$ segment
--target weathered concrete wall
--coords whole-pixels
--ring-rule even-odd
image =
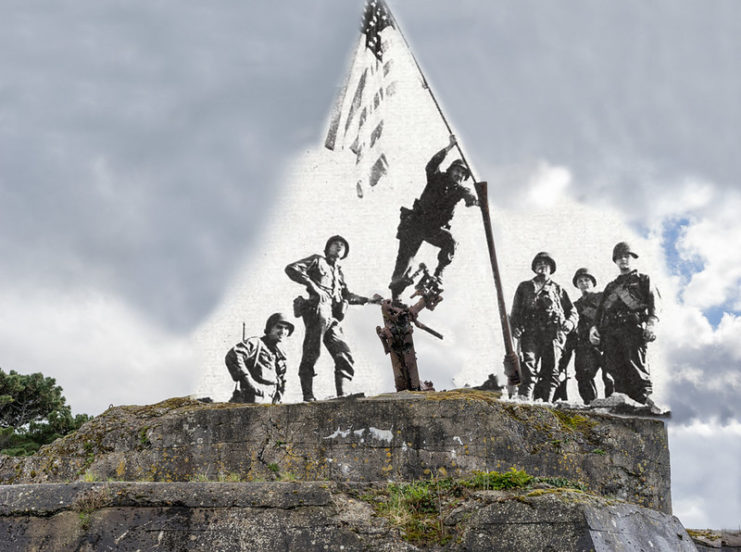
[[[132,551],[136,550],[232,552],[245,550],[267,552],[337,550],[411,551],[421,549],[402,539],[400,531],[383,518],[374,516],[372,507],[359,497],[372,490],[370,484],[354,485],[326,482],[200,483],[113,483],[47,484],[0,486],[0,552],[24,550],[41,552],[76,551]],[[573,492],[524,492],[480,491],[465,497],[457,508],[440,520],[450,536],[446,543],[425,542],[425,549],[431,550],[593,552],[631,551],[676,552],[696,550],[677,518],[633,505]]]
[[[366,399],[269,406],[204,404],[186,399],[175,399],[147,407],[114,407],[87,424],[75,434],[51,444],[29,459],[0,459],[0,481],[6,483],[67,481],[79,479],[85,473],[96,479],[175,481],[202,479],[273,480],[279,475],[300,480],[358,481],[407,480],[443,475],[460,476],[479,470],[523,469],[533,475],[563,477],[584,482],[595,494],[617,498],[664,512],[671,513],[669,455],[665,425],[661,420],[624,417],[499,401],[494,393],[475,391],[467,392],[398,394]]]

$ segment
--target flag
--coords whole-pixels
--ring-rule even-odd
[[[398,50],[405,49],[388,8],[383,0],[368,0],[365,7],[361,29],[361,35],[348,78],[335,106],[325,142],[326,148],[336,151],[348,150],[354,156],[357,176],[355,184],[358,197],[363,197],[366,189],[374,187],[388,173],[389,165],[385,150],[383,137],[385,104],[396,92],[395,57],[399,55]]]

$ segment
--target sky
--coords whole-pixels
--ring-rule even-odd
[[[196,335],[227,305],[246,272],[266,261],[260,238],[280,224],[288,174],[319,146],[358,35],[362,1],[337,0],[265,2],[81,1],[73,3],[4,1],[0,28],[0,350],[0,368],[55,376],[74,412],[100,413],[111,404],[143,404],[193,392],[200,375]],[[398,0],[389,4],[478,175],[490,182],[496,229],[510,260],[520,237],[544,225],[555,230],[568,213],[581,212],[584,227],[567,218],[572,250],[588,248],[612,226],[628,229],[661,287],[665,309],[655,350],[661,361],[661,397],[673,410],[669,425],[674,511],[686,527],[738,529],[741,524],[741,476],[738,465],[741,419],[741,258],[734,249],[741,240],[741,155],[741,69],[741,5],[733,0],[639,0],[493,1]],[[518,256],[505,278],[511,287],[526,277],[532,249]],[[606,261],[593,260],[603,282],[610,277],[609,243],[604,243]]]

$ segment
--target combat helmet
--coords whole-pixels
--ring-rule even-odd
[[[325,245],[324,252],[326,257],[328,249],[332,242],[337,241],[341,242],[345,248],[344,255],[340,258],[342,259],[346,258],[349,253],[349,243],[345,238],[340,235],[335,235],[330,237],[327,241]]]
[[[456,159],[448,166],[447,172],[456,167],[461,168],[464,172],[464,179],[468,179],[471,175],[471,171],[461,159]]]
[[[585,276],[589,277],[592,281],[593,284],[596,288],[597,284],[596,277],[591,273],[587,267],[582,267],[577,270],[574,275],[572,281],[574,287],[578,287],[577,285],[577,281],[581,276]]]
[[[531,270],[535,273],[535,266],[537,261],[542,260],[547,261],[551,268],[551,274],[556,273],[556,263],[552,256],[547,252],[543,251],[536,254],[531,263]]]
[[[265,328],[264,333],[267,335],[274,326],[281,323],[287,326],[289,331],[288,335],[291,336],[295,328],[294,324],[282,313],[274,313],[267,319]]]
[[[634,258],[638,258],[638,256],[632,249],[630,245],[626,242],[620,242],[615,245],[613,249],[612,258],[613,262],[619,257],[628,254]]]

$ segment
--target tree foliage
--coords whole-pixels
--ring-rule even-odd
[[[30,455],[43,445],[48,443],[79,428],[90,417],[84,414],[73,416],[64,396],[62,388],[57,385],[54,378],[46,377],[39,373],[26,375],[17,373],[13,370],[7,373],[0,368],[0,453],[12,455]]]

